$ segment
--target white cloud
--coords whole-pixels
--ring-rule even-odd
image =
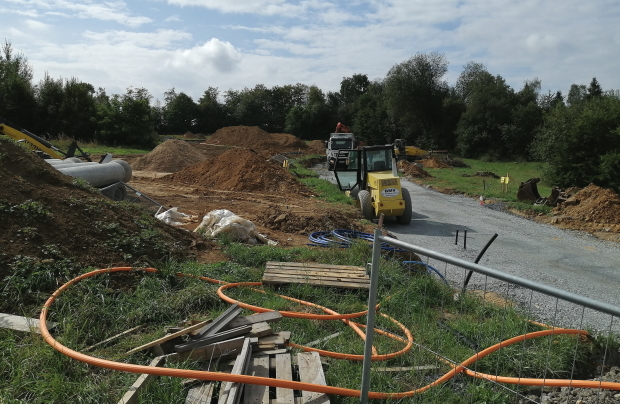
[[[292,2],[285,0],[191,0],[167,0],[168,4],[184,7],[189,6],[201,7],[226,13],[252,14],[267,15],[286,15],[295,18],[301,18],[308,10],[313,9],[324,8],[327,2],[313,1],[303,1],[298,4],[292,4]]]
[[[29,19],[24,21],[24,23],[25,27],[32,31],[44,31],[50,28],[50,25],[43,23],[39,21]]]
[[[162,29],[155,32],[139,32],[117,31],[108,31],[101,33],[87,31],[82,35],[88,39],[99,43],[108,44],[119,44],[123,43],[130,44],[137,47],[158,48],[165,48],[169,46],[174,42],[192,39],[192,34],[185,32],[166,29]]]
[[[164,20],[167,22],[181,22],[182,20],[179,15],[173,15],[168,17]]]
[[[174,55],[165,63],[176,68],[188,68],[190,69],[198,67],[203,68],[207,66],[211,66],[221,73],[228,73],[235,70],[242,58],[241,54],[233,45],[228,42],[223,42],[216,38],[213,38],[201,46],[194,47],[189,49],[175,51]]]
[[[122,1],[110,1],[98,2],[91,0],[78,1],[64,0],[6,0],[10,3],[16,4],[22,7],[29,7],[35,9],[43,9],[49,13],[62,14],[68,14],[78,18],[89,19],[93,19],[105,21],[113,21],[120,24],[135,27],[151,22],[150,18],[142,16],[132,16],[127,8],[127,4]]]

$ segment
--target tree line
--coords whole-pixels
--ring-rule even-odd
[[[160,135],[183,134],[187,132],[210,134],[225,126],[257,126],[271,133],[287,132],[306,140],[326,139],[338,122],[344,122],[365,144],[385,144],[400,138],[423,149],[448,150],[463,157],[493,160],[537,160],[549,163],[545,175],[552,184],[562,186],[584,186],[591,182],[620,189],[620,96],[619,91],[605,91],[594,77],[588,86],[574,83],[565,97],[560,91],[541,93],[541,82],[536,78],[526,81],[520,89],[512,89],[501,76],[490,73],[482,63],[472,62],[465,65],[454,86],[447,83],[448,62],[444,54],[434,52],[417,54],[391,68],[385,77],[371,81],[365,73],[342,78],[339,92],[326,92],[313,85],[298,84],[268,87],[258,83],[254,88],[221,91],[216,87],[208,87],[197,101],[173,88],[164,93],[162,101],[155,100],[146,88],[128,88],[125,93],[108,95],[104,90],[76,78],[55,79],[46,74],[37,84],[33,83],[32,68],[23,54],[14,52],[10,43],[5,41],[0,52],[0,116],[48,139],[67,137],[80,141],[139,147],[153,147]]]

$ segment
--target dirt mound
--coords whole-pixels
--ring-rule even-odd
[[[400,161],[398,164],[398,168],[406,175],[416,178],[429,178],[433,176],[425,170],[420,165],[405,161]]]
[[[207,143],[213,144],[227,145],[250,148],[307,148],[306,143],[293,135],[282,133],[269,133],[256,126],[251,127],[245,126],[234,126],[222,128],[217,131],[208,139]]]
[[[421,164],[426,168],[452,168],[450,165],[436,158],[432,158],[428,159],[420,160],[417,162]]]
[[[157,146],[149,153],[139,158],[131,165],[133,170],[142,171],[167,172],[172,173],[180,171],[186,167],[195,163],[205,160],[205,156],[198,150],[190,144],[181,140],[172,139],[164,142]]]
[[[165,224],[155,219],[146,211],[134,205],[114,202],[104,197],[99,192],[73,185],[73,179],[60,173],[34,154],[0,137],[0,204],[0,222],[2,226],[0,233],[0,281],[5,287],[0,290],[0,311],[12,310],[14,304],[22,303],[27,304],[37,300],[38,292],[48,292],[90,266],[105,268],[111,266],[144,265],[156,265],[160,260],[170,256],[180,257],[189,255],[191,246],[202,242],[193,234]],[[13,295],[19,291],[21,300],[17,301]]]
[[[363,231],[367,230],[360,224],[361,214],[356,210],[350,212],[346,212],[341,210],[324,210],[311,215],[302,214],[272,206],[257,217],[257,223],[265,227],[273,230],[277,230],[289,233],[295,233],[307,235],[315,231],[338,229],[349,229]]]
[[[325,145],[324,141],[318,140],[313,140],[307,144],[308,148],[312,153],[321,154],[325,154]]]
[[[553,209],[553,213],[568,216],[573,219],[596,223],[609,224],[620,224],[620,198],[617,193],[610,189],[604,189],[593,184],[591,184],[575,194],[565,202]]]
[[[265,159],[249,149],[236,148],[228,151],[213,159],[192,165],[177,173],[162,178],[174,182],[231,191],[246,191],[268,193],[292,193],[304,195],[311,195],[311,191],[295,179],[291,173],[275,161]]]

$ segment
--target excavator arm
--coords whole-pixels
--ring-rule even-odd
[[[24,129],[16,129],[15,127],[8,125],[6,121],[0,118],[0,133],[5,135],[20,143],[24,144],[30,149],[46,158],[63,159],[75,156],[76,149],[82,153],[78,156],[84,157],[88,161],[93,161],[89,158],[88,154],[81,150],[75,141],[69,146],[69,150],[65,152],[57,148],[50,143],[43,139]]]

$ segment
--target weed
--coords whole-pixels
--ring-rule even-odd
[[[16,216],[28,222],[45,221],[51,218],[53,214],[40,201],[27,200],[19,204],[13,204],[4,201],[0,201],[0,212],[12,216]]]
[[[99,190],[93,186],[85,180],[81,178],[74,178],[72,181],[72,185],[76,186],[76,187],[89,192],[92,193],[99,193]]]

